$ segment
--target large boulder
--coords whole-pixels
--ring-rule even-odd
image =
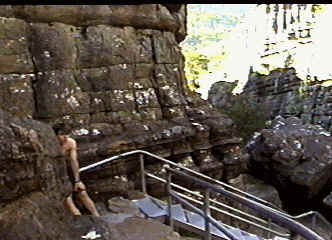
[[[262,130],[247,146],[248,151],[251,157],[251,169],[258,175],[265,180],[273,183],[281,193],[281,194],[290,200],[293,195],[297,199],[302,199],[302,203],[317,196],[327,188],[331,188],[329,184],[332,178],[332,138],[330,133],[318,125],[307,124],[303,124],[300,119],[293,117],[285,119],[279,116],[272,121],[270,128]]]
[[[226,109],[230,108],[232,104],[236,99],[236,98],[232,93],[237,84],[237,80],[236,82],[230,82],[220,81],[213,84],[212,85],[208,93],[208,99],[211,104],[216,107],[222,109],[226,108]]]
[[[1,133],[0,144],[0,229],[1,239],[7,240],[14,239],[74,239],[73,228],[68,225],[70,221],[70,216],[66,214],[63,205],[63,201],[71,192],[71,185],[67,174],[67,170],[65,160],[61,154],[60,147],[53,131],[48,125],[32,120],[19,119],[8,114],[0,109],[0,131]]]

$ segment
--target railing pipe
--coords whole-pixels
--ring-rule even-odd
[[[83,172],[97,167],[118,159],[135,154],[144,154],[155,158],[165,163],[176,167],[182,169],[195,175],[209,180],[228,188],[238,192],[266,205],[273,206],[271,207],[277,208],[279,208],[278,207],[271,203],[246,192],[236,188],[227,184],[212,178],[185,167],[177,165],[177,164],[164,158],[158,156],[149,152],[142,150],[136,150],[124,153],[103,160],[89,165],[84,167],[80,168],[80,172]]]
[[[245,198],[239,195],[226,190],[209,183],[203,181],[195,177],[189,175],[180,171],[168,168],[167,167],[167,171],[170,171],[175,174],[186,178],[199,185],[204,188],[209,188],[214,191],[222,194],[228,198],[230,198],[243,204],[257,212],[267,218],[271,218],[271,220],[281,225],[282,226],[291,230],[291,232],[295,232],[303,237],[307,240],[325,240],[318,235],[318,234],[299,223],[274,211],[270,211],[274,209],[269,207]]]
[[[289,234],[285,234],[263,226],[251,221],[241,217],[233,214],[227,211],[225,211],[213,206],[210,206],[210,209],[212,209],[218,212],[226,215],[241,221],[249,224],[256,227],[268,232],[270,232],[278,236],[283,237],[289,237]],[[224,207],[232,211],[234,211],[247,217],[249,217],[264,224],[268,224],[268,222],[262,219],[244,212],[235,208],[229,206],[225,204],[223,204],[214,200],[210,199],[210,202],[216,203],[216,204]],[[195,196],[203,198],[205,197],[200,194],[196,193],[176,184],[172,183],[171,182],[171,186],[179,189]],[[187,196],[187,195],[177,192],[178,195],[188,200],[200,205],[204,205],[205,204],[200,201],[195,199]],[[159,181],[163,183],[167,183],[167,181],[152,174],[146,172],[146,176],[150,177]],[[276,224],[271,222],[275,227],[282,228]]]
[[[145,174],[144,159],[144,155],[142,154],[138,155],[140,156],[140,162],[141,178],[142,191],[145,195],[147,193],[146,188],[146,181]]]
[[[239,240],[237,236],[232,233],[223,226],[213,218],[210,216],[204,214],[204,212],[194,206],[185,200],[177,196],[177,194],[173,191],[172,190],[169,194],[178,202],[184,205],[192,211],[198,214],[204,218],[207,218],[209,222],[222,232],[228,237],[232,240]]]
[[[205,222],[205,240],[211,240],[210,225],[209,221],[207,217],[208,216],[210,216],[210,190],[208,187],[206,190],[205,188],[204,199],[204,214],[206,217],[204,218]]]
[[[172,173],[168,171],[167,174],[167,181],[166,188],[167,194],[168,212],[168,221],[169,225],[173,231],[174,226],[174,222],[172,217],[172,213],[171,209],[172,205],[172,195],[168,193],[170,193],[172,189],[171,187],[171,183]]]

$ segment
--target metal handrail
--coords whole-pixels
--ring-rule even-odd
[[[214,185],[182,172],[171,168],[167,168],[165,170],[188,179],[196,184],[200,185],[201,187],[210,189],[227,197],[243,204],[262,215],[268,218],[284,227],[289,229],[293,232],[298,234],[308,240],[325,240],[316,233],[310,229],[299,223],[283,215],[271,210],[273,210],[272,208],[245,198],[235,193],[228,191],[223,188],[217,187]]]
[[[179,165],[164,158],[158,156],[149,152],[142,150],[135,150],[117,155],[89,165],[84,167],[80,168],[80,173],[97,167],[118,159],[135,154],[146,155],[150,156],[161,161],[165,163],[184,170],[202,178],[213,182],[222,186],[230,189],[240,193],[253,200],[259,203],[270,206],[269,210],[273,212],[284,216],[291,219],[299,219],[303,217],[307,216],[311,214],[316,214],[320,217],[319,213],[312,211],[302,214],[295,216],[290,215],[279,210],[280,208],[273,204],[241,190],[222,182],[205,175],[197,172],[185,167]],[[145,187],[145,182],[143,185],[143,192]],[[323,217],[322,219],[328,224],[329,224]],[[142,176],[142,181],[145,181],[143,177]],[[144,167],[141,163],[141,168]],[[141,162],[142,164],[142,157]],[[250,199],[245,199],[248,200]]]
[[[209,207],[217,212],[221,213],[241,221],[266,231],[282,237],[287,237],[291,236],[289,234],[285,234],[274,230],[263,226],[259,224],[246,219],[228,212],[213,206]],[[211,199],[210,201],[218,205],[222,206],[245,216],[251,218],[264,224],[269,224],[269,222],[265,220],[252,215],[227,205],[219,202],[215,200]],[[186,188],[176,184],[172,183],[171,182],[171,186],[182,190],[183,191],[196,196],[199,197],[203,198],[204,197],[200,194],[187,189]],[[184,194],[177,192],[177,194],[183,198],[200,205],[203,205],[203,202],[196,199],[190,197]],[[163,183],[166,183],[167,181],[154,175],[149,173],[145,173],[146,176],[150,177],[159,181]],[[275,226],[280,227],[277,224],[271,223]]]
[[[179,165],[173,162],[146,151],[142,150],[136,150],[132,151],[120,154],[89,165],[80,169],[80,173],[85,171],[99,166],[120,158],[136,154],[144,154],[155,158],[159,160],[168,164],[184,170],[189,172],[195,175],[203,178],[223,186],[231,189],[245,195],[250,198],[254,199],[257,201],[275,208],[279,208],[277,206],[269,202],[259,198],[253,195],[239,189],[227,184],[212,178],[206,175],[197,172],[188,168]]]
[[[177,201],[186,206],[192,211],[198,214],[203,217],[203,218],[209,222],[211,222],[217,229],[221,231],[228,237],[232,240],[239,240],[238,237],[231,232],[223,226],[213,218],[207,214],[203,214],[205,213],[201,210],[197,208],[188,202],[179,197],[175,192],[171,190],[169,193],[172,197],[176,199],[176,201]],[[209,233],[210,235],[210,232]]]

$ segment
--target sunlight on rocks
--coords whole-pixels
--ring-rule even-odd
[[[213,83],[220,81],[233,82],[238,80],[238,84],[233,93],[241,93],[243,88],[248,80],[249,72],[256,72],[261,74],[268,75],[272,70],[280,68],[295,68],[297,76],[304,81],[322,80],[322,86],[327,87],[332,85],[332,81],[325,81],[332,78],[332,73],[329,59],[332,51],[330,29],[332,12],[332,8],[331,4],[320,4],[323,10],[317,13],[313,13],[313,4],[306,4],[306,6],[299,6],[293,3],[291,8],[283,9],[286,7],[282,4],[262,4],[256,5],[252,4],[254,7],[249,10],[244,18],[229,31],[229,36],[222,39],[215,43],[210,43],[197,51],[211,59],[220,54],[219,49],[225,49],[227,56],[220,62],[219,67],[213,66],[212,60],[208,63],[207,72],[201,73],[196,81],[199,86],[197,92],[201,93],[203,99],[207,99],[208,92]]]

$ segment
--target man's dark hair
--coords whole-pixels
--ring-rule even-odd
[[[64,124],[62,123],[58,123],[54,125],[52,126],[54,127],[52,127],[56,135],[59,135],[59,132],[64,128]]]

